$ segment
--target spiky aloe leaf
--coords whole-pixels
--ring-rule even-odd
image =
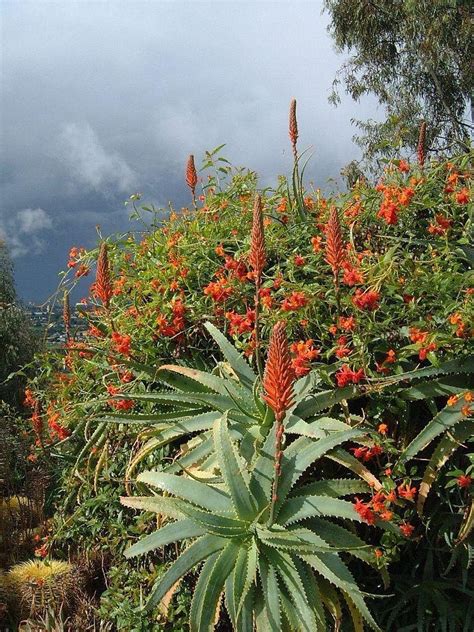
[[[335,549],[346,547],[350,551],[351,555],[360,559],[380,572],[385,584],[388,585],[389,579],[386,569],[376,564],[376,560],[373,554],[373,549],[366,544],[357,534],[344,527],[329,521],[323,518],[315,517],[308,521],[308,527],[314,531],[329,544],[335,547]]]
[[[185,394],[177,392],[152,392],[150,393],[129,393],[120,395],[120,399],[132,399],[138,401],[143,401],[172,406],[190,407],[188,406],[193,403],[196,407],[211,408],[222,412],[231,408],[235,405],[230,397],[217,394],[204,392],[190,393]]]
[[[181,450],[182,454],[177,458],[175,458],[174,462],[163,469],[168,473],[174,473],[182,471],[183,469],[195,466],[204,461],[209,455],[213,453],[214,447],[212,436],[210,432],[204,432],[203,434],[190,440],[187,444],[181,445]]]
[[[200,483],[185,477],[159,472],[149,471],[141,473],[138,477],[137,480],[169,493],[177,497],[190,502],[202,508],[212,512],[225,513],[232,513],[232,509],[229,496],[221,490],[215,488],[210,485],[204,486]]]
[[[330,408],[341,401],[356,398],[362,396],[363,390],[354,387],[348,387],[323,391],[312,395],[308,399],[304,400],[297,405],[293,411],[296,416],[305,419]]]
[[[311,464],[318,459],[337,446],[347,441],[352,440],[361,435],[363,431],[354,429],[340,432],[336,432],[325,438],[317,440],[313,440],[305,437],[301,437],[294,441],[284,452],[282,463],[282,473],[279,480],[278,491],[278,500],[276,504],[277,511],[279,510],[288,493],[296,482]]]
[[[142,497],[134,496],[132,497],[121,497],[120,501],[122,505],[135,509],[139,509],[152,512],[157,514],[161,514],[171,518],[179,520],[185,517],[185,515],[182,511],[178,499],[168,497],[156,496],[148,496]]]
[[[355,479],[326,479],[319,481],[315,481],[294,490],[290,494],[290,496],[310,496],[314,495],[319,496],[328,496],[334,498],[359,493],[369,492],[370,488],[368,484],[361,480]]]
[[[177,581],[184,576],[198,564],[223,548],[227,541],[211,535],[205,535],[198,539],[186,549],[177,559],[170,568],[158,581],[154,587],[145,607],[148,611],[154,608]]]
[[[364,618],[371,627],[378,632],[382,632],[381,631],[368,609],[363,596],[352,575],[346,566],[336,554],[328,553],[322,553],[313,555],[299,554],[298,555],[325,578],[337,587],[344,593],[348,594]]]
[[[268,632],[280,632],[281,628],[281,617],[280,592],[275,567],[269,563],[264,555],[260,555],[258,564],[260,581],[263,595],[265,615]]]
[[[333,550],[324,540],[311,530],[303,528],[286,529],[273,525],[271,529],[261,527],[257,529],[259,541],[268,546],[283,550],[294,551],[299,550],[309,552],[323,552]]]
[[[223,415],[214,425],[214,439],[219,465],[226,484],[229,490],[237,516],[244,520],[251,520],[255,517],[256,511],[256,504],[249,490],[249,479],[245,464],[238,455],[237,451],[230,438],[227,421],[227,415]]]
[[[302,579],[309,602],[312,606],[314,611],[317,623],[317,629],[324,631],[328,630],[327,623],[323,605],[322,598],[317,581],[312,570],[297,557],[293,555],[293,560],[299,574]]]
[[[280,511],[278,515],[278,524],[285,525],[289,525],[314,516],[346,518],[355,521],[360,521],[360,517],[355,510],[353,504],[349,502],[335,498],[314,495],[312,496],[299,496],[287,499]]]
[[[474,434],[474,421],[469,420],[462,421],[448,433],[442,437],[435,449],[425,470],[422,481],[419,487],[417,502],[417,511],[421,514],[432,484],[441,468],[447,461],[450,457],[462,444],[465,441]]]
[[[420,432],[399,457],[399,461],[403,462],[412,458],[422,450],[438,436],[465,418],[462,411],[463,403],[462,398],[452,406],[447,406],[440,411]]]
[[[137,424],[151,426],[167,422],[167,425],[181,420],[185,418],[189,418],[196,414],[196,409],[181,409],[172,412],[164,413],[139,414],[125,413],[112,413],[96,419],[99,422],[125,424]]]
[[[190,621],[190,632],[212,632],[216,619],[216,612],[221,594],[223,590],[226,580],[233,568],[239,552],[239,544],[230,540],[225,547],[218,555],[211,568],[207,568],[201,573],[198,584],[202,583],[202,587],[197,585],[193,598]]]
[[[342,619],[342,606],[337,592],[332,584],[320,576],[318,579],[318,584],[322,602],[334,620],[334,630],[339,630]]]
[[[145,537],[135,544],[128,548],[125,552],[125,556],[129,558],[148,553],[158,548],[178,541],[192,538],[196,538],[205,534],[205,529],[187,518],[177,522],[170,523]]]
[[[337,448],[327,453],[325,457],[345,467],[355,474],[359,476],[376,491],[380,490],[382,486],[381,482],[370,472],[370,470],[351,454],[342,448]]]
[[[257,503],[258,511],[261,512],[264,508],[269,506],[271,493],[274,469],[274,455],[276,431],[276,425],[274,424],[269,432],[265,441],[254,463],[250,477],[249,488]]]
[[[290,554],[265,546],[261,548],[270,563],[276,570],[287,590],[290,598],[299,616],[299,624],[298,628],[306,632],[315,632],[318,628],[314,609],[310,606],[306,592],[303,583],[293,559]]]
[[[244,391],[235,381],[228,379],[224,379],[210,373],[178,365],[162,365],[159,370],[159,376],[162,372],[166,375],[175,373],[182,377],[188,378],[191,382],[195,382],[205,387],[208,391],[212,391],[225,397],[230,395],[234,397],[239,398],[244,395]]]
[[[205,327],[218,345],[222,353],[241,382],[248,388],[252,389],[256,376],[248,364],[243,357],[219,330],[213,325],[213,324],[206,322]]]

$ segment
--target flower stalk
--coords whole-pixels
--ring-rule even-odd
[[[197,174],[193,155],[189,155],[186,168],[186,182],[191,190],[193,203],[194,208],[196,209],[196,205],[195,190],[198,179],[197,178]]]
[[[338,313],[341,313],[340,304],[340,272],[342,268],[345,257],[339,215],[336,207],[332,207],[326,227],[326,245],[325,260],[332,268],[336,300]]]
[[[294,394],[293,386],[295,377],[286,332],[286,323],[280,320],[274,327],[270,338],[268,354],[263,381],[264,394],[263,399],[274,412],[276,425],[276,432],[274,466],[274,474],[270,507],[269,526],[273,524],[275,516],[275,506],[278,499],[278,484],[281,473],[282,447],[284,432],[283,420],[287,411],[293,404]]]
[[[254,303],[255,309],[254,334],[256,364],[260,376],[262,376],[262,372],[260,348],[259,329],[260,299],[260,292],[263,272],[266,262],[266,256],[263,220],[263,209],[261,196],[258,193],[255,198],[253,212],[253,219],[251,237],[251,246],[249,258],[249,262],[254,274],[255,286],[255,299]]]
[[[97,265],[96,278],[94,286],[94,292],[97,298],[99,298],[106,309],[109,309],[113,289],[112,286],[108,256],[108,248],[106,242],[102,242],[100,247]]]

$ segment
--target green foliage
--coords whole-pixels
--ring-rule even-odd
[[[357,0],[326,0],[325,6],[331,17],[330,31],[339,50],[351,53],[351,57],[343,66],[335,82],[333,100],[338,101],[337,87],[343,83],[347,92],[356,100],[366,94],[374,94],[386,109],[386,119],[382,122],[370,121],[357,123],[364,134],[358,139],[368,158],[393,155],[394,150],[403,147],[411,151],[416,148],[420,121],[424,119],[428,125],[428,148],[433,149],[445,148],[455,143],[465,147],[468,142],[470,125],[466,119],[466,104],[472,97],[474,85],[471,61],[474,55],[471,16],[468,3],[464,0],[436,0],[408,1],[378,0],[374,2],[361,2]]]
[[[31,360],[35,351],[39,347],[33,334],[29,320],[17,300],[13,276],[13,270],[6,244],[0,238],[0,347],[1,351],[0,360],[0,400],[20,409],[22,401],[22,392],[25,382],[24,375],[12,375],[19,370]]]

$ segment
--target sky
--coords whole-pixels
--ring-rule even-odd
[[[0,129],[0,237],[6,240],[13,258],[19,297],[26,301],[44,302],[56,289],[71,246],[95,246],[98,225],[103,235],[137,229],[124,202],[132,193],[141,192],[143,200],[165,208],[170,203],[178,209],[189,203],[189,193],[183,177],[187,156],[193,152],[199,165],[204,151],[225,143],[222,153],[232,164],[258,171],[262,187],[276,183],[278,174],[290,174],[292,162],[288,134],[288,107],[292,96],[298,100],[299,148],[311,147],[314,154],[308,170],[309,179],[322,187],[359,153],[351,138],[355,132],[350,119],[377,117],[376,102],[368,98],[359,105],[345,96],[337,108],[328,103],[332,82],[345,58],[337,54],[327,28],[329,18],[320,0],[267,2],[124,0],[42,1],[0,0],[0,62],[1,66]]]

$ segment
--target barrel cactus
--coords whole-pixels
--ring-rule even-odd
[[[75,581],[74,568],[69,562],[53,560],[31,560],[13,566],[8,573],[8,583],[12,594],[19,609],[19,613],[22,618],[45,616],[46,612],[53,611],[66,613],[72,605],[75,588]]]

